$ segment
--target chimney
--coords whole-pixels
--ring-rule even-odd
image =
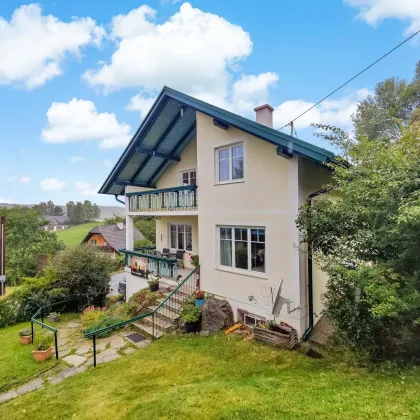
[[[124,223],[122,222],[117,222],[117,226],[119,230],[124,230]]]
[[[254,110],[256,113],[256,122],[269,127],[273,129],[273,114],[274,108],[267,104],[265,104],[255,108]]]

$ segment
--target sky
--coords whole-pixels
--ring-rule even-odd
[[[114,197],[101,195],[97,192],[161,89],[166,85],[252,119],[256,118],[253,108],[266,102],[274,107],[274,128],[279,128],[420,28],[420,2],[416,0],[280,0],[273,1],[227,0],[158,0],[145,2],[130,0],[46,0],[36,3],[8,0],[0,3],[0,202],[28,204],[52,199],[57,204],[88,199],[102,205],[116,205]],[[295,123],[298,138],[328,148],[313,132],[310,123],[332,124],[352,132],[351,117],[360,101],[374,89],[376,84],[388,77],[412,79],[415,65],[420,56],[420,34]]]

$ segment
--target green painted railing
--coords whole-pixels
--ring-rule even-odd
[[[160,315],[162,315],[163,308],[167,308],[169,302],[179,294],[186,295],[185,291],[191,291],[191,295],[199,286],[199,267],[197,267],[191,271],[187,277],[181,281],[173,291],[152,311],[120,322],[94,331],[83,334],[85,338],[92,338],[93,342],[93,353],[94,365],[96,368],[96,338],[103,334],[113,330],[122,328],[128,325],[146,318],[152,317],[152,336],[153,340],[157,338],[155,333],[156,329],[155,319]],[[181,305],[180,299],[175,299],[179,304],[179,310]]]
[[[129,203],[129,211],[133,212],[166,211],[195,210],[198,208],[197,185],[186,185],[177,187],[138,192],[130,193],[126,193]]]

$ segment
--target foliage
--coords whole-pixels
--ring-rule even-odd
[[[124,301],[124,295],[121,295],[120,294],[116,295],[108,296],[106,300],[106,307],[110,307],[114,305],[118,302]]]
[[[63,244],[59,241],[54,233],[45,231],[46,220],[41,217],[39,211],[22,206],[14,206],[11,208],[0,208],[0,216],[6,216],[6,273],[8,281],[14,285],[21,283],[23,277],[36,275],[38,258],[42,254],[53,254],[63,248]]]
[[[93,221],[99,219],[101,214],[100,208],[96,203],[92,204],[88,199],[83,202],[77,202],[69,201],[66,205],[67,214],[69,218],[71,224],[75,224],[77,225],[87,221]]]
[[[119,223],[125,223],[125,217],[114,213],[113,217],[105,218],[103,222],[105,226],[106,225],[113,225]]]
[[[96,247],[87,244],[83,244],[71,249],[65,250],[54,258],[53,265],[57,278],[57,287],[68,288],[70,296],[80,296],[82,300],[90,303],[99,302],[100,298],[105,298],[109,291],[109,278],[113,268],[113,264],[110,258],[97,250]]]
[[[149,247],[155,246],[155,244],[151,241],[145,238],[144,239],[136,240],[134,243],[134,248],[136,249],[140,248]]]
[[[181,316],[185,324],[189,324],[197,322],[200,319],[201,311],[199,308],[194,305],[186,304],[184,304],[182,308]]]
[[[38,204],[33,206],[32,209],[38,210],[40,214],[44,215],[45,216],[63,216],[64,212],[61,206],[56,205],[50,200],[46,202],[41,202]]]
[[[401,137],[390,143],[360,136],[345,147],[342,154],[348,156],[353,165],[347,169],[341,166],[335,166],[331,186],[331,198],[321,197],[314,199],[311,207],[302,206],[297,222],[305,241],[309,241],[312,246],[315,261],[329,276],[325,298],[325,310],[335,325],[340,336],[347,344],[361,352],[367,352],[375,360],[393,359],[420,362],[420,260],[418,256],[420,252],[420,151],[418,145],[420,127],[419,123],[413,123],[402,129]],[[343,149],[343,137],[339,136],[338,142]]]
[[[359,103],[356,114],[352,117],[355,126],[357,137],[364,136],[371,140],[397,140],[401,135],[401,131],[411,119],[413,112],[420,106],[420,62],[418,62],[416,68],[415,77],[411,83],[397,78],[391,78],[377,84],[374,93]]]
[[[36,334],[35,333],[34,342],[34,348],[38,351],[43,351],[47,350],[51,347],[54,340],[54,336],[51,332],[47,331],[43,331]]]
[[[126,320],[131,318],[137,315],[141,312],[141,307],[138,303],[134,301],[129,301],[131,302],[115,304],[109,307],[108,312],[110,314],[114,317],[120,320]]]
[[[26,328],[19,331],[19,336],[28,337],[26,336],[31,336],[32,334],[32,330],[28,328]]]
[[[91,325],[95,325],[103,321],[106,317],[107,316],[105,312],[106,308],[102,308],[93,306],[88,306],[83,312],[80,318],[83,330],[88,329]]]
[[[156,222],[155,217],[149,216],[135,216],[134,219],[134,224],[135,226],[144,236],[147,239],[154,245],[156,240]]]
[[[199,255],[191,255],[190,258],[191,262],[196,269],[199,265]]]
[[[150,279],[147,281],[149,285],[154,285],[159,284],[160,278],[160,276],[154,275],[152,275]]]

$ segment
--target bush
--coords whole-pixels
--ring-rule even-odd
[[[23,329],[18,332],[19,336],[27,337],[28,336],[32,336],[32,330],[28,328]]]
[[[84,333],[87,333],[95,331],[111,326],[120,322],[120,320],[116,318],[110,317],[106,315],[103,319],[98,319],[96,323],[92,323],[89,327],[84,330]],[[113,330],[109,330],[109,331],[104,332],[97,335],[97,337],[102,338],[111,335],[112,331]]]
[[[145,239],[136,240],[134,244],[134,248],[139,248],[155,246],[154,242],[150,241],[150,240],[145,238]]]
[[[83,330],[84,330],[103,321],[107,316],[105,312],[105,309],[98,308],[91,306],[87,308],[86,308],[82,314],[81,317],[81,321]]]
[[[116,304],[110,307],[108,311],[107,311],[110,315],[111,316],[119,319],[120,320],[126,320],[131,318],[139,314],[141,307],[137,302],[133,301],[130,302],[117,304]]]
[[[137,229],[143,234],[145,238],[154,244],[155,244],[156,238],[156,222],[154,217],[146,216],[136,216],[134,219],[134,224]]]
[[[200,318],[200,316],[201,312],[199,308],[194,305],[187,304],[183,306],[181,315],[185,324],[189,324],[197,322]]]
[[[37,351],[44,351],[49,349],[52,345],[54,338],[53,334],[49,332],[43,331],[43,332],[36,334],[35,333],[34,342],[34,346]]]

